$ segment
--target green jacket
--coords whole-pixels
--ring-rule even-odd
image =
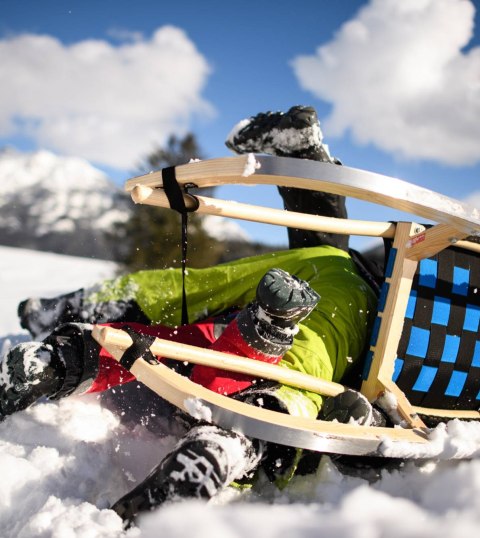
[[[257,283],[270,268],[278,267],[307,281],[319,294],[321,298],[315,310],[301,323],[292,347],[282,360],[284,366],[328,380],[339,382],[349,366],[361,357],[366,345],[370,326],[376,313],[376,296],[358,273],[352,260],[346,252],[329,246],[315,247],[276,252],[243,259],[205,269],[187,269],[186,286],[189,320],[194,321],[219,314],[232,307],[242,307],[254,298]],[[102,288],[88,297],[91,302],[134,299],[152,322],[174,326],[180,324],[181,314],[182,280],[180,269],[168,269],[136,272],[104,283]],[[321,396],[282,386],[279,393],[292,415],[316,416],[321,403]]]

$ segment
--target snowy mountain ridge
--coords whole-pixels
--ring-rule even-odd
[[[72,186],[64,180],[70,177],[81,182],[83,187],[93,189],[100,183],[100,185],[108,183],[107,176],[84,159],[76,157],[60,157],[49,151],[44,150],[28,153],[20,152],[12,148],[7,147],[0,152],[0,176],[3,180],[0,184],[0,194],[5,194],[40,183],[48,182],[52,189],[69,190]]]
[[[116,246],[108,238],[115,225],[126,221],[132,212],[131,199],[101,171],[84,159],[76,157],[62,157],[45,150],[28,153],[21,152],[11,148],[0,150],[0,243],[9,246],[16,246],[73,255],[94,257],[104,259],[116,259]],[[242,241],[248,241],[247,235],[234,223],[218,217],[207,217],[203,225],[212,237],[221,240],[232,238]]]
[[[31,153],[24,153],[9,149],[0,152],[0,231],[3,244],[80,255],[88,255],[103,258],[111,259],[113,254],[105,236],[116,223],[126,221],[130,214],[130,202],[116,185],[102,172],[83,159],[72,157],[60,157],[50,152],[43,150]]]

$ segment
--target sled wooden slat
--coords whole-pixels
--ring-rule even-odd
[[[251,204],[240,203],[202,196],[195,194],[195,198],[198,203],[197,213],[238,219],[286,227],[340,234],[375,237],[381,237],[387,239],[395,237],[396,223],[390,222],[332,218],[264,207]],[[163,189],[137,185],[130,191],[134,203],[166,208],[170,208],[170,203]],[[435,234],[439,234],[440,226],[444,226],[444,230],[450,230],[449,234],[442,232],[443,237],[436,240],[432,252],[452,245],[469,250],[480,253],[480,244],[458,239],[458,237],[465,237],[467,234],[447,225],[437,225]],[[197,206],[191,195],[185,195],[184,200],[187,208],[192,209]],[[415,244],[410,247],[409,256],[413,259],[416,250],[420,251],[425,255],[424,247],[419,247]],[[422,231],[419,235],[426,233],[422,226]],[[430,234],[425,237],[429,238]]]
[[[198,205],[197,213],[234,218],[250,221],[258,222],[260,217],[263,223],[309,230],[352,235],[389,238],[393,238],[395,231],[395,224],[388,222],[379,222],[325,217],[246,204],[195,195]],[[163,189],[158,189],[137,185],[132,189],[131,194],[133,202],[160,207],[169,208],[170,203]],[[188,209],[195,206],[191,197],[185,195],[184,200]]]
[[[420,415],[428,416],[450,420],[456,419],[463,420],[480,420],[480,411],[451,410],[447,409],[435,409],[417,406],[413,406],[413,410]]]
[[[479,253],[480,253],[480,244],[478,243],[474,243],[470,241],[466,240],[459,240],[453,245],[455,246],[464,249]]]
[[[362,385],[362,392],[370,401],[374,401],[386,390],[393,391],[391,382],[398,343],[402,333],[404,316],[406,311],[411,284],[417,267],[417,261],[404,259],[396,263],[391,276],[386,279],[390,287],[384,310],[378,314],[381,320],[376,344],[371,347],[373,357],[368,376]],[[397,232],[392,247],[398,249],[397,257],[400,258],[407,247],[409,238],[418,225],[411,223],[398,223]],[[407,399],[401,395],[398,404],[398,410],[404,420],[412,427],[422,427],[424,424],[410,405]],[[399,396],[397,392],[397,401]]]
[[[396,443],[401,444],[403,451],[408,447],[416,454],[429,454],[427,433],[423,430],[396,428],[378,428],[328,422],[293,416],[253,406],[213,392],[178,374],[161,363],[153,365],[139,357],[131,366],[130,371],[136,378],[164,399],[196,418],[207,420],[227,429],[234,429],[248,436],[299,448],[342,454],[383,456],[383,444],[386,439],[390,447]],[[116,360],[120,360],[125,348],[108,341],[108,333],[114,329],[96,326],[93,330],[93,336]]]
[[[206,349],[158,338],[156,338],[150,349],[155,356],[190,362],[196,364],[217,368],[271,380],[287,385],[327,396],[334,396],[344,391],[345,387],[337,383],[317,378],[288,368],[218,351]],[[108,350],[111,346],[125,349],[132,344],[132,340],[126,332],[109,327],[100,328],[97,326],[96,333]]]
[[[458,243],[460,240],[465,238],[468,234],[459,231],[447,224],[439,224],[427,230],[411,236],[407,244],[406,258],[413,260],[418,260],[432,256],[442,250]]]
[[[248,185],[267,184],[328,192],[351,197],[383,205],[431,220],[435,222],[449,224],[468,235],[480,232],[480,212],[467,204],[435,192],[398,179],[358,169],[301,159],[250,154],[195,162],[175,167],[176,177],[179,184],[193,184],[199,187],[205,187],[229,184],[244,184]],[[163,184],[161,171],[133,178],[127,181],[125,187],[128,192],[138,185],[154,188],[161,188]]]

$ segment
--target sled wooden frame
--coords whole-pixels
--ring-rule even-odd
[[[136,379],[166,400],[195,418],[209,421],[227,429],[238,431],[247,436],[267,441],[321,452],[368,456],[389,456],[389,450],[395,450],[395,445],[401,444],[403,453],[407,452],[416,457],[429,457],[433,455],[430,447],[426,428],[379,428],[329,422],[288,415],[253,406],[208,390],[160,363],[151,364],[140,356],[129,369]],[[150,349],[155,355],[185,361],[209,365],[252,374],[259,373],[258,369],[249,364],[257,361],[156,338]],[[124,352],[133,342],[129,335],[122,330],[96,325],[93,330],[93,337],[119,362]],[[290,370],[279,366],[264,364],[263,376],[283,382],[287,381],[293,386],[308,386],[312,390],[316,378],[306,375],[288,379]],[[335,383],[324,382],[320,392],[333,395],[342,391],[343,387]],[[306,385],[301,381],[301,377],[306,379]]]
[[[410,213],[437,223],[427,230],[414,222],[391,223],[335,219],[229,202],[195,195],[196,201],[185,191],[184,201],[187,207],[198,205],[197,212],[311,230],[391,238],[397,251],[396,261],[389,280],[390,288],[382,315],[382,320],[368,375],[361,390],[372,402],[385,392],[393,394],[398,404],[398,411],[406,428],[377,428],[335,424],[298,418],[258,409],[211,392],[172,372],[162,365],[153,366],[136,361],[132,369],[137,377],[160,395],[186,411],[192,410],[184,402],[195,397],[205,406],[213,421],[224,427],[240,429],[247,435],[302,448],[350,454],[382,454],[383,442],[411,444],[417,457],[429,452],[427,446],[423,452],[418,446],[428,444],[425,425],[418,415],[423,414],[447,418],[480,419],[479,411],[455,411],[415,408],[392,380],[395,359],[412,282],[418,262],[452,245],[479,251],[479,245],[464,240],[467,236],[480,234],[480,214],[478,210],[461,202],[404,181],[361,170],[305,160],[249,154],[242,156],[201,161],[175,167],[175,176],[179,185],[205,187],[228,184],[268,184],[329,192],[380,204]],[[165,207],[171,207],[163,189],[162,170],[128,180],[125,186],[135,202]],[[121,356],[122,347],[109,341],[105,332],[96,335],[116,357]],[[160,355],[185,361],[185,349],[174,351],[160,347]],[[340,389],[334,383],[330,391],[324,387],[316,391],[331,396]],[[295,386],[302,385],[271,374],[270,378]],[[208,357],[205,364],[214,359]]]

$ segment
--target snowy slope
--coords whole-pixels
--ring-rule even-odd
[[[21,330],[15,315],[17,306],[20,301],[28,297],[37,296],[53,297],[61,293],[67,292],[98,281],[113,275],[116,266],[113,262],[98,261],[85,258],[76,258],[28,250],[0,246],[0,289],[2,300],[2,307],[0,313],[0,319],[1,335],[8,333],[16,334]]]
[[[64,537],[89,538],[131,536],[175,538],[270,538],[282,536],[300,538],[335,537],[342,538],[404,538],[414,536],[420,538],[477,536],[480,523],[480,458],[462,462],[445,461],[420,463],[407,463],[396,470],[384,471],[380,479],[371,484],[365,479],[343,476],[325,459],[316,475],[297,478],[282,492],[266,486],[261,493],[229,491],[208,506],[201,503],[186,503],[164,507],[144,517],[136,528],[124,533],[120,520],[107,506],[141,479],[175,442],[175,435],[166,422],[159,420],[150,430],[139,424],[135,427],[123,425],[111,406],[118,394],[110,394],[110,398],[101,400],[95,396],[68,398],[58,403],[41,403],[0,423],[0,537],[5,538]],[[17,301],[31,294],[49,295],[87,285],[112,273],[112,264],[0,247],[0,290],[3,301],[0,310],[0,345],[8,346],[6,335],[17,341],[26,338],[17,325],[15,313]],[[460,442],[468,442],[477,429],[460,430]],[[132,409],[138,399],[131,397]]]

